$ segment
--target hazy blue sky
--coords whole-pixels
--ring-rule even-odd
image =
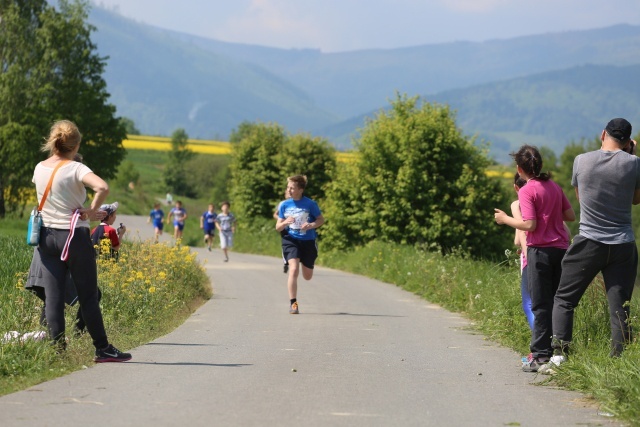
[[[97,4],[110,9],[116,8],[123,15],[148,24],[221,40],[285,48],[319,48],[327,52],[374,48],[389,48],[455,41],[476,41],[579,29],[598,28],[621,23],[640,25],[640,0],[634,0],[92,0]]]

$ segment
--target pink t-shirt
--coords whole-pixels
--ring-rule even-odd
[[[564,227],[563,218],[563,212],[571,208],[570,203],[559,186],[551,180],[543,181],[532,178],[518,193],[519,202],[523,220],[537,220],[536,230],[527,232],[527,246],[544,247],[553,247],[567,249],[569,245],[569,235]]]

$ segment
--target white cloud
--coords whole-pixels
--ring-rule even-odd
[[[256,44],[285,47],[289,48],[294,47],[298,48],[319,46],[318,42],[322,37],[323,31],[317,25],[312,16],[306,15],[290,5],[287,0],[253,0],[244,10],[238,10],[229,17],[224,24],[212,30],[213,36],[218,39]]]

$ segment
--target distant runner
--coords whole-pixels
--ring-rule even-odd
[[[178,240],[182,239],[185,221],[187,217],[187,212],[182,206],[182,202],[178,200],[175,204],[175,207],[170,210],[167,220],[169,222],[173,216],[174,233],[174,239]]]
[[[204,240],[207,247],[208,251],[212,251],[212,245],[214,236],[214,232],[216,227],[216,221],[217,215],[215,212],[215,208],[214,204],[208,204],[208,210],[204,212],[200,218],[200,227],[204,232]]]
[[[155,238],[155,242],[158,242],[159,236],[162,235],[163,229],[164,211],[160,207],[160,203],[154,203],[154,209],[150,211],[149,217],[147,223],[151,222],[154,227]]]

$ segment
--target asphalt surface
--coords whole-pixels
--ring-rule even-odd
[[[148,344],[130,350],[134,358],[128,363],[101,364],[0,398],[0,426],[276,426],[293,425],[316,426],[528,426],[617,425],[609,418],[598,414],[598,407],[579,394],[535,385],[542,377],[520,371],[520,355],[501,347],[473,332],[467,320],[389,284],[325,268],[316,268],[313,281],[299,283],[300,315],[289,315],[286,282],[280,259],[231,253],[230,262],[224,264],[221,250],[196,249],[213,283],[214,297],[199,309],[179,329]],[[129,238],[148,239],[152,230],[142,217],[118,216],[129,228]]]

